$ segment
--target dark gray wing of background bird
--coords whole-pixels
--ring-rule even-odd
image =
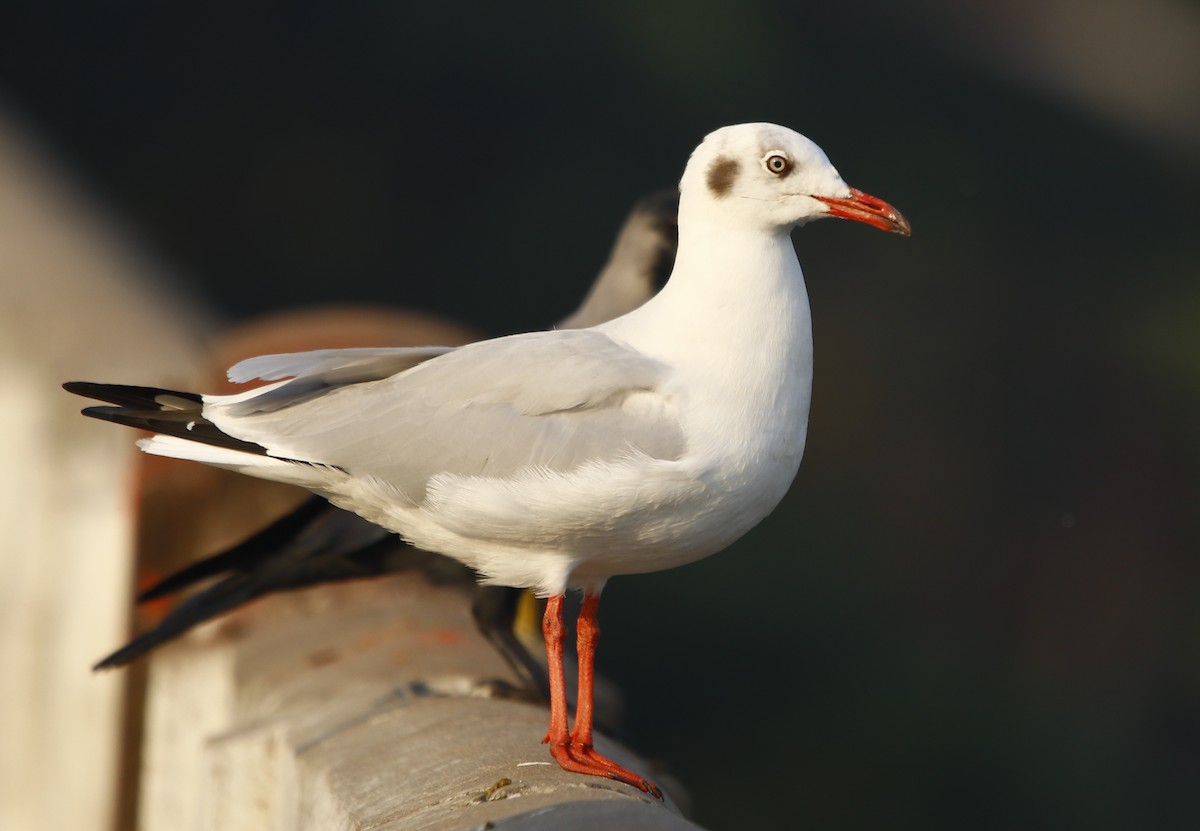
[[[474,582],[474,573],[451,559],[409,546],[390,532],[315,496],[293,511],[233,547],[185,567],[141,593],[137,603],[163,598],[210,579],[215,581],[179,603],[156,626],[100,661],[94,669],[122,666],[202,623],[270,593],[337,581],[366,578],[421,568],[434,582]],[[600,323],[640,306],[664,285],[672,270],[677,244],[677,191],[655,193],[638,202],[619,232],[609,259],[580,307],[560,323],[558,328],[582,328]],[[530,653],[513,629],[522,592],[503,586],[478,586],[472,608],[479,629],[506,659],[528,690],[544,697],[547,685],[544,664]],[[101,408],[110,420],[120,419],[120,408]]]

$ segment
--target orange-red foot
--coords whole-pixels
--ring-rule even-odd
[[[653,783],[641,776],[621,766],[598,753],[592,746],[584,746],[573,743],[561,744],[551,743],[550,752],[564,770],[582,774],[599,776],[616,780],[632,785],[658,799],[662,799],[661,789]]]

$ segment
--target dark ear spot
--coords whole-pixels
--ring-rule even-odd
[[[727,157],[717,157],[708,169],[706,178],[707,186],[714,197],[721,198],[729,194],[739,172],[739,164],[737,160]]]

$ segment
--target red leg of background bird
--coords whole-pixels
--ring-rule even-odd
[[[576,765],[570,768],[579,772],[608,777],[630,784],[658,798],[662,796],[660,789],[650,781],[604,757],[593,749],[594,659],[596,641],[599,634],[597,619],[599,593],[587,593],[577,623],[577,647],[579,666],[578,695],[575,724],[567,754]]]
[[[551,752],[556,758],[560,755],[554,751],[556,747],[565,748],[570,742],[563,661],[563,644],[564,630],[562,614],[563,594],[548,598],[543,618],[543,626],[550,691],[551,715],[549,729],[543,742],[551,744]]]

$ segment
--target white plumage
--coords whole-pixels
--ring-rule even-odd
[[[805,445],[813,369],[810,309],[804,283],[789,232],[810,219],[835,215],[907,235],[908,223],[890,205],[847,186],[819,148],[803,136],[773,124],[748,124],[716,130],[693,153],[680,183],[679,244],[673,273],[662,292],[629,314],[588,329],[516,335],[457,348],[327,350],[249,359],[229,370],[235,382],[257,378],[274,383],[241,394],[198,398],[185,393],[78,385],[76,390],[135,408],[109,408],[97,416],[169,431],[140,443],[146,452],[188,458],[306,487],[425,548],[460,559],[490,582],[533,589],[550,599],[544,625],[551,672],[551,753],[569,770],[613,777],[657,794],[651,782],[594,753],[591,736],[591,661],[598,594],[609,576],[665,569],[711,555],[747,532],[778,504],[795,476]],[[568,735],[562,664],[561,596],[571,586],[586,589],[580,624],[580,718]]]
[[[845,198],[851,193],[818,147],[797,134],[773,125],[729,127],[711,134],[692,156],[681,183],[679,249],[673,274],[661,294],[628,315],[590,329],[516,335],[457,348],[347,349],[251,358],[230,369],[230,379],[278,381],[249,393],[204,397],[203,415],[225,434],[266,447],[267,455],[196,445],[162,436],[143,441],[146,452],[183,457],[303,485],[422,546],[460,559],[494,582],[557,595],[571,585],[598,588],[608,576],[668,568],[711,554],[738,538],[776,506],[794,476],[804,447],[812,377],[811,321],[803,279],[788,232],[793,226],[830,210],[820,197]],[[784,177],[765,167],[772,154],[789,160]]]

